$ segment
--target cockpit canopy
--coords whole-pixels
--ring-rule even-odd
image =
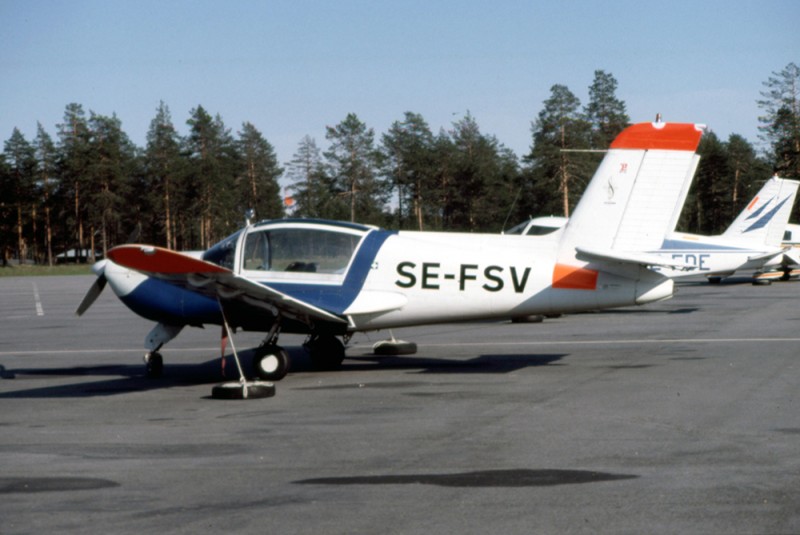
[[[275,220],[256,224],[241,230],[223,240],[204,253],[203,259],[227,268],[235,272],[250,271],[277,273],[314,273],[330,275],[344,275],[358,246],[371,227],[340,222],[308,220]]]
[[[567,218],[556,216],[550,216],[548,217],[539,217],[530,219],[504,232],[504,234],[515,235],[536,235],[538,236],[551,234],[563,227],[567,223]]]

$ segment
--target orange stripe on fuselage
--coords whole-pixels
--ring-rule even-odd
[[[556,264],[553,271],[552,284],[552,288],[563,289],[595,290],[597,285],[598,271],[562,264]]]
[[[759,197],[757,196],[756,196],[747,207],[748,212],[750,210],[751,210],[758,201]]]

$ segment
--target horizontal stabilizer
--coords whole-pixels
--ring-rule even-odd
[[[646,253],[630,252],[620,252],[613,250],[607,250],[603,251],[577,247],[576,249],[577,253],[576,257],[581,260],[589,262],[609,262],[613,263],[637,265],[645,267],[651,267],[655,266],[668,268],[685,271],[694,269],[698,266],[690,264],[668,260],[659,256]]]
[[[759,254],[748,257],[748,261],[752,262],[753,261],[761,260],[765,261],[782,254],[785,254],[789,248],[776,248]]]
[[[784,263],[788,265],[800,265],[800,251],[796,248],[787,248],[784,252]]]
[[[122,245],[108,251],[108,257],[118,265],[164,280],[190,291],[211,297],[229,300],[237,300],[252,306],[269,310],[275,314],[280,313],[288,317],[301,320],[307,318],[336,323],[346,323],[345,319],[265,285],[236,275],[227,268],[171,250],[154,246],[136,245]]]

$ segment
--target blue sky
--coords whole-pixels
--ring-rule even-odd
[[[281,163],[289,162],[305,134],[326,149],[325,125],[335,126],[351,111],[376,132],[376,140],[408,110],[421,114],[435,133],[470,112],[486,133],[522,157],[531,145],[531,125],[554,84],[565,84],[585,105],[595,69],[606,70],[618,80],[618,92],[633,122],[650,121],[660,112],[667,121],[705,123],[723,139],[736,132],[757,143],[760,92],[769,76],[791,62],[800,63],[800,3],[794,0],[726,1],[491,1],[238,1],[86,1],[0,0],[0,139],[7,140],[16,126],[31,140],[38,120],[55,139],[67,103],[75,102],[100,115],[116,113],[133,142],[141,147],[160,100],[169,105],[175,127],[184,135],[190,110],[200,104],[237,134],[245,120],[254,124],[274,147]]]

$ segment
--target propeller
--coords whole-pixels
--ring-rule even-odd
[[[99,296],[106,285],[107,281],[104,272],[106,264],[106,260],[101,260],[92,265],[92,270],[97,276],[97,278],[92,285],[83,299],[76,311],[76,316],[81,316],[94,302]]]
[[[83,315],[90,307],[99,296],[106,285],[107,281],[104,272],[106,266],[107,260],[103,259],[95,263],[91,269],[97,276],[97,278],[88,291],[76,311],[77,316]],[[141,223],[137,223],[134,229],[127,239],[126,243],[132,243],[138,241],[142,231]]]

